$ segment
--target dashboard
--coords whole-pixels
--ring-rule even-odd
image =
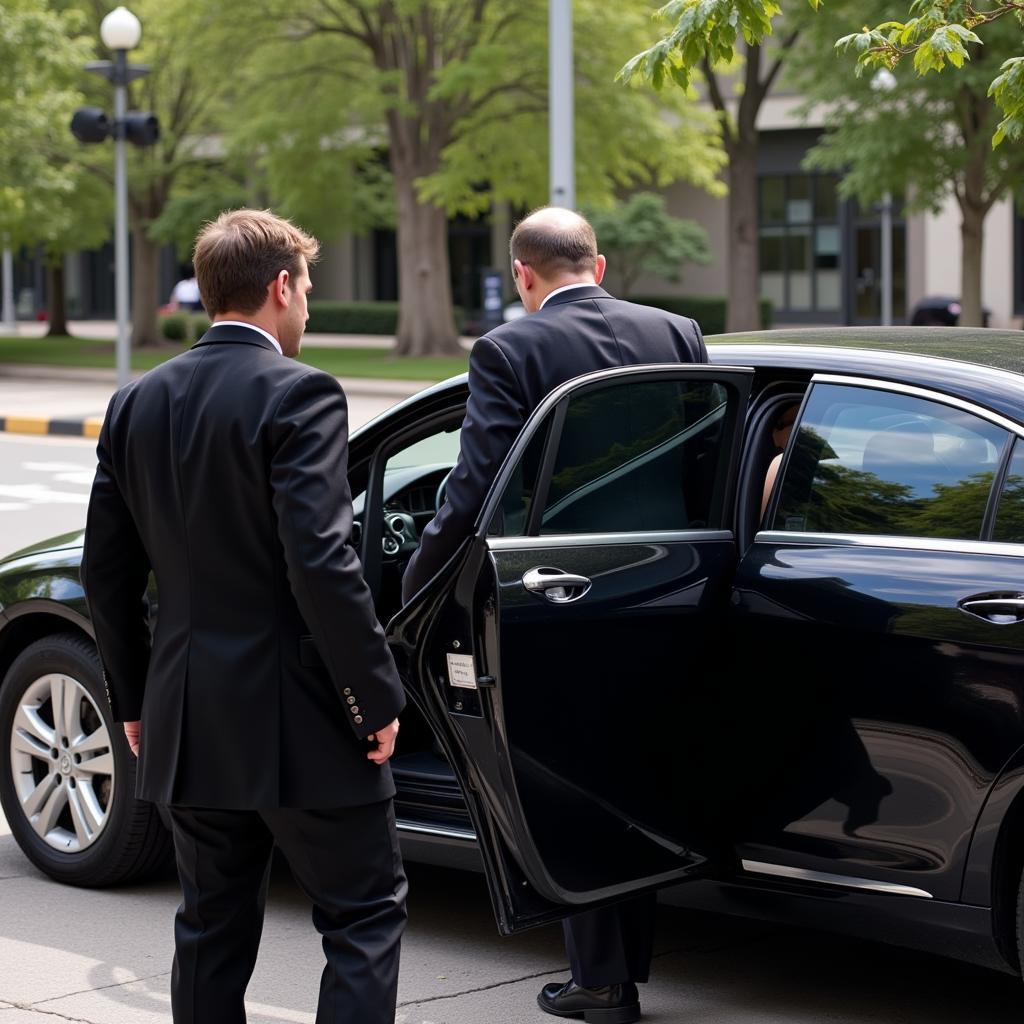
[[[429,465],[389,468],[385,471],[383,485],[384,520],[382,534],[382,550],[386,559],[396,559],[403,555],[409,557],[418,545],[420,534],[436,513],[438,490],[453,467],[453,463],[435,463]],[[365,505],[365,491],[353,499],[354,522],[352,542],[358,545],[361,536]]]

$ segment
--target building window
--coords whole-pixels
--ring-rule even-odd
[[[836,315],[842,308],[840,265],[841,241],[839,200],[837,195],[838,177],[833,175],[790,174],[763,176],[759,182],[759,247],[761,295],[772,302],[776,310],[800,313],[822,312]]]

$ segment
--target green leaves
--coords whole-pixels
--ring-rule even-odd
[[[1002,66],[1000,75],[992,82],[987,94],[994,98],[1005,116],[998,126],[993,138],[993,147],[997,146],[1007,138],[1015,142],[1020,142],[1024,137],[1024,57],[1016,57],[1006,61]]]
[[[660,90],[668,78],[684,88],[690,87],[693,71],[705,58],[713,64],[728,64],[734,59],[737,40],[741,37],[748,46],[758,45],[772,33],[774,19],[781,14],[781,6],[774,0],[672,0],[656,12],[655,19],[672,26],[664,36],[647,49],[635,55],[620,70],[616,80],[623,82],[643,81]],[[822,0],[808,0],[811,9],[817,9]]]
[[[916,74],[923,76],[931,72],[941,73],[950,65],[959,71],[976,56],[985,42],[976,30],[1004,19],[1024,26],[1024,9],[1014,0],[997,0],[990,6],[980,9],[967,0],[913,0],[908,9],[912,17],[905,21],[886,21],[871,29],[866,27],[861,33],[845,36],[836,43],[837,50],[857,53],[857,71],[883,66],[893,69],[910,56]],[[1005,116],[992,138],[994,147],[1008,137],[1016,139],[1020,137],[1020,112],[1024,99],[1024,84],[1017,74],[1008,74],[1003,73],[992,82],[989,94],[995,100]]]

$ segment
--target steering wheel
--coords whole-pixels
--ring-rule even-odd
[[[455,469],[453,466],[444,476],[440,482],[435,495],[435,513],[439,511],[443,504],[446,498],[446,494],[447,484],[451,476]]]

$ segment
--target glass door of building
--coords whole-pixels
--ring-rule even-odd
[[[857,222],[853,230],[852,258],[849,262],[851,273],[847,280],[849,322],[859,325],[880,324],[881,317],[882,282],[881,278],[882,258],[881,226],[878,222]],[[892,233],[893,299],[893,319],[895,323],[906,323],[906,237],[905,224],[901,221],[894,221]]]

